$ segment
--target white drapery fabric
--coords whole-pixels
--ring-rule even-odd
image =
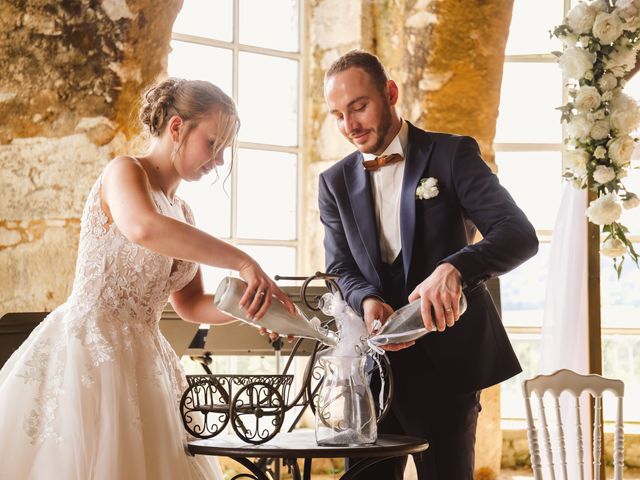
[[[582,374],[589,373],[588,329],[587,246],[587,222],[585,214],[587,203],[587,191],[576,189],[565,181],[560,206],[554,227],[550,253],[543,325],[542,329],[540,373],[549,374],[561,368],[566,368]],[[574,405],[563,396],[561,401],[563,422],[567,438],[567,460],[569,468],[569,478],[580,478],[577,459],[575,435],[576,418]],[[583,449],[585,453],[585,479],[592,478],[590,471],[591,460],[589,418],[588,413],[589,403],[585,396],[581,401],[583,442]]]

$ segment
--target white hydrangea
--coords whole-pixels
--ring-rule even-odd
[[[586,215],[590,222],[599,225],[606,225],[617,221],[620,217],[622,213],[622,206],[618,203],[616,194],[609,193],[594,200],[590,203],[586,211]]]
[[[584,77],[587,72],[590,71],[597,56],[593,53],[578,47],[569,47],[564,52],[559,59],[560,68],[561,68],[564,79],[578,79]]]
[[[582,34],[590,33],[595,21],[597,12],[595,9],[588,5],[583,3],[579,3],[569,11],[566,18],[566,23],[574,33],[579,35]]]
[[[589,120],[586,115],[582,114],[578,114],[571,119],[567,125],[567,130],[570,136],[581,140],[585,140],[589,135],[593,126],[594,122]]]

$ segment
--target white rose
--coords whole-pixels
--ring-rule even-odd
[[[586,175],[586,167],[588,162],[590,158],[589,153],[582,149],[566,150],[565,153],[565,166],[574,176],[582,178]]]
[[[604,44],[611,44],[621,36],[623,32],[623,23],[620,18],[616,15],[605,12],[602,12],[597,14],[592,30],[594,35]]]
[[[579,3],[569,11],[566,18],[566,22],[572,31],[577,34],[582,34],[589,33],[593,27],[597,11],[590,6],[583,3]]]
[[[606,156],[607,150],[606,148],[602,146],[598,146],[594,151],[594,153],[593,154],[596,159],[604,159]]]
[[[600,140],[604,139],[608,137],[610,132],[610,124],[608,119],[600,120],[595,122],[590,132],[590,136],[595,140]]]
[[[566,49],[559,59],[559,63],[564,77],[566,79],[577,79],[581,78],[589,71],[590,71],[596,58],[595,54],[581,48],[575,47],[571,47]]]
[[[589,4],[589,5],[596,13],[601,12],[608,12],[608,5],[606,0],[596,0]]]
[[[616,87],[618,82],[616,78],[613,74],[609,73],[605,73],[600,79],[598,83],[600,87],[603,91],[608,91],[612,90]]]
[[[614,140],[610,142],[608,150],[610,158],[615,165],[621,167],[629,164],[635,145],[634,141],[629,135],[624,135],[614,139]]]
[[[600,253],[606,256],[611,257],[616,257],[626,255],[627,251],[625,244],[620,240],[616,238],[610,238],[605,240],[601,246]]]
[[[585,85],[580,87],[576,94],[574,103],[577,108],[581,110],[592,110],[596,108],[600,105],[601,101],[601,97],[596,87]]]
[[[627,19],[623,25],[623,29],[627,31],[634,31],[640,28],[640,15],[635,17]],[[625,37],[623,38],[624,44],[628,44],[629,43],[629,39]]]
[[[591,129],[593,126],[593,122],[589,120],[584,114],[575,115],[567,125],[567,131],[570,136],[574,138],[581,139],[585,139],[589,136]]]
[[[605,59],[605,68],[613,73],[617,77],[621,77],[635,66],[636,62],[636,53],[633,49],[625,47],[616,47]],[[622,87],[622,81],[620,85]]]
[[[595,169],[593,173],[593,177],[594,181],[601,184],[605,184],[615,179],[616,177],[615,171],[613,168],[602,165],[598,165]]]
[[[590,203],[586,211],[586,215],[591,223],[602,225],[606,225],[617,221],[620,217],[622,213],[622,208],[618,202],[615,194],[609,193],[594,200]]]
[[[639,12],[638,8],[635,3],[635,0],[617,0],[613,13],[618,15],[624,19],[627,20],[637,16]]]
[[[620,94],[610,102],[610,107],[611,111],[610,120],[612,128],[616,129],[621,133],[626,134],[635,130],[640,122],[640,109],[634,99],[625,94]]]
[[[622,201],[622,206],[623,204],[624,209],[632,209],[637,207],[640,206],[640,199],[636,194],[632,193],[628,193],[626,199]]]

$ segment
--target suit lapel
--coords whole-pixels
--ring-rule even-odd
[[[378,278],[380,283],[379,272],[381,266],[380,253],[373,201],[371,190],[371,184],[368,172],[365,171],[362,165],[362,157],[359,153],[353,163],[344,166],[344,175],[351,206],[356,224],[364,247]]]
[[[427,135],[409,123],[408,151],[404,171],[401,194],[400,217],[401,240],[405,279],[407,281],[413,253],[413,246],[415,234],[416,218],[416,189],[420,180],[424,175],[430,158],[433,145]]]

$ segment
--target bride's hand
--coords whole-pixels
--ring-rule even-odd
[[[257,320],[263,317],[270,305],[273,296],[283,304],[292,315],[295,315],[295,308],[291,300],[266,274],[257,263],[251,259],[240,268],[238,272],[241,278],[246,281],[248,285],[240,301],[240,307],[245,309],[247,316]]]

